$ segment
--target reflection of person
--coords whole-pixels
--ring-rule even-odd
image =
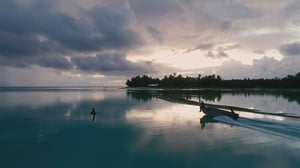
[[[205,116],[200,119],[201,129],[204,129],[206,123],[205,122]]]
[[[213,120],[211,116],[205,115],[201,118],[200,119],[201,129],[204,129],[207,123],[212,123],[217,122]]]
[[[92,114],[92,121],[96,120],[95,119],[96,113],[94,106],[92,109],[91,116]]]

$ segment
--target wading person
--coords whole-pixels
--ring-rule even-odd
[[[95,120],[96,112],[93,106],[91,113],[92,117],[92,121],[94,121]]]

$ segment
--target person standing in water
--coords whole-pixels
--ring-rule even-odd
[[[92,121],[94,121],[95,120],[96,112],[94,107],[93,106],[91,113],[92,117]]]

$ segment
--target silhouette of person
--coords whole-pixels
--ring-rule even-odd
[[[230,109],[232,114],[233,114],[233,119],[236,120],[239,118],[239,114],[235,113],[232,108]]]
[[[92,117],[92,121],[94,121],[95,120],[96,112],[94,107],[93,106],[91,113]]]
[[[201,101],[200,106],[200,113],[205,107],[205,105],[203,101]]]

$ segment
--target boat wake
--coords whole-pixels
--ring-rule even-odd
[[[259,119],[253,119],[241,117],[237,120],[234,120],[226,116],[218,116],[213,118],[213,120],[227,124],[234,125],[262,132],[287,138],[295,139],[300,139],[300,124],[295,123],[291,123],[285,124],[281,122],[277,121],[270,121]]]

